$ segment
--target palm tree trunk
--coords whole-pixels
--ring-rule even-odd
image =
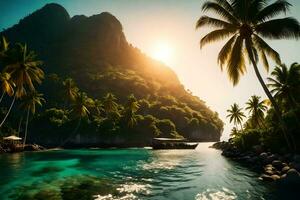
[[[264,122],[260,117],[259,120],[259,121],[261,125],[262,125],[264,129],[268,129],[267,128]]]
[[[76,134],[80,126],[81,122],[81,117],[80,117],[76,127],[73,132],[72,135]]]
[[[22,115],[19,122],[18,127],[18,137],[20,134],[21,130],[21,126],[23,119],[23,115]]]
[[[0,99],[0,103],[1,103],[3,98],[5,94],[5,92],[3,92]]]
[[[30,112],[30,108],[28,108],[27,113],[26,124],[25,129],[25,133],[23,143],[23,149],[26,143],[27,136],[28,126],[29,116]]]
[[[83,118],[80,117],[78,122],[75,128],[70,136],[64,141],[59,145],[62,146],[67,143],[65,142],[69,142],[68,141],[71,137],[75,135],[79,128],[81,123],[81,119]]]
[[[288,138],[287,132],[283,120],[282,122],[281,112],[277,103],[274,98],[271,94],[263,80],[258,69],[256,62],[250,57],[252,64],[254,68],[255,73],[265,93],[271,102],[275,111],[275,113],[279,121],[283,123],[282,124],[281,128],[287,144],[289,149],[294,150],[295,150],[295,147],[292,147]]]
[[[7,112],[5,116],[0,125],[0,129],[2,127],[8,116],[14,104],[16,97],[15,95],[14,97],[8,111]]]

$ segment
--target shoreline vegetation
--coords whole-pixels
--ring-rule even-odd
[[[200,47],[221,40],[228,39],[218,54],[218,62],[222,70],[226,71],[233,86],[237,85],[241,77],[246,73],[247,61],[252,65],[258,80],[268,99],[264,99],[254,94],[246,103],[246,108],[241,107],[237,103],[233,103],[227,111],[229,120],[234,126],[231,132],[229,141],[215,143],[212,147],[222,150],[222,155],[242,163],[261,172],[260,179],[296,186],[300,186],[300,137],[299,133],[300,127],[300,65],[296,62],[287,67],[282,61],[278,52],[273,49],[264,39],[300,39],[300,26],[298,20],[292,17],[278,18],[282,15],[286,15],[292,5],[286,0],[272,2],[268,3],[262,0],[254,1],[244,1],[238,0],[226,1],[209,0],[202,5],[203,12],[211,12],[216,14],[217,18],[204,15],[196,22],[196,29],[212,26],[213,30],[200,39]],[[269,63],[271,59],[276,65],[265,82],[261,75],[258,66],[262,65],[268,73],[270,67]]]

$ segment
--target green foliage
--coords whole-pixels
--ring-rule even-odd
[[[45,118],[51,124],[56,127],[59,127],[63,125],[68,121],[69,121],[68,114],[69,113],[62,109],[53,108],[52,108],[45,110],[45,111],[40,118]]]
[[[250,150],[253,146],[262,144],[261,143],[261,136],[262,134],[260,130],[254,129],[249,129],[245,130],[236,135],[235,136],[232,140],[233,143],[239,148],[245,150]]]
[[[160,130],[160,136],[163,137],[171,137],[179,135],[176,131],[176,127],[174,123],[170,120],[168,119],[164,119],[162,120],[158,120],[156,123],[157,128]]]
[[[300,152],[300,137],[298,133],[300,128],[300,123],[299,119],[300,113],[299,98],[296,98],[298,93],[300,82],[299,70],[298,69],[299,65],[295,63],[288,68],[284,65],[275,68],[271,75],[268,79],[270,83],[269,86],[271,88],[277,102],[279,102],[281,113],[281,119],[278,118],[273,107],[267,107],[267,101],[260,101],[260,97],[253,95],[246,104],[246,108],[249,112],[249,117],[244,124],[244,129],[239,131],[235,129],[232,130],[231,140],[233,144],[242,149],[249,150],[250,147],[254,145],[261,145],[270,150],[277,152],[284,153],[290,150],[286,143],[281,142],[285,140],[290,141],[292,145],[296,147],[296,151]],[[286,135],[282,130],[284,127]]]
[[[231,108],[226,111],[229,113],[226,118],[229,118],[229,121],[234,123],[235,126],[243,124],[242,123],[244,117],[245,119],[245,116],[243,112],[242,113],[242,108],[239,107],[238,104],[234,103],[235,104],[231,105]]]

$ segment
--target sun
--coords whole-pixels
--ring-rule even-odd
[[[173,51],[172,47],[167,43],[165,42],[160,42],[153,46],[152,54],[151,54],[153,58],[162,62],[166,64],[170,65],[172,61]]]

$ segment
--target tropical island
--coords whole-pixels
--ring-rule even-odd
[[[1,32],[2,42],[2,84],[3,92],[1,132],[3,136],[14,134],[24,137],[30,143],[35,143],[48,147],[141,147],[150,145],[152,138],[157,137],[186,138],[192,141],[219,141],[223,127],[223,123],[219,118],[217,113],[209,109],[202,100],[186,91],[174,72],[163,64],[148,57],[127,42],[120,23],[111,13],[103,13],[89,17],[83,16],[75,16],[71,18],[65,9],[57,4],[49,4],[26,17],[13,27]],[[37,32],[35,27],[40,27],[41,32]],[[29,68],[22,69],[23,65]],[[28,128],[30,134],[26,135]]]
[[[118,2],[90,1],[88,6],[77,0],[43,4],[32,0],[29,5],[30,13],[20,18],[17,14],[8,14],[4,12],[3,16],[15,16],[13,21],[0,26],[4,28],[0,33],[0,168],[0,199],[14,200],[49,199],[61,200],[76,199],[89,200],[140,199],[161,200],[176,199],[181,200],[230,199],[298,199],[300,180],[300,69],[299,60],[292,60],[277,46],[289,40],[296,40],[294,49],[299,49],[300,28],[299,15],[289,16],[294,5],[286,0],[209,0],[204,2],[186,1],[170,4],[166,1],[131,3]],[[213,61],[219,66],[231,88],[224,87],[227,93],[246,82],[242,87],[245,91],[235,94],[235,100],[225,107],[221,102],[222,110],[215,104],[200,98],[209,99],[209,95],[216,97],[219,102],[227,101],[228,97],[217,86],[218,76],[207,69],[215,66],[201,66],[197,84],[205,85],[207,94],[194,93],[186,86],[192,82],[186,81],[175,67],[167,61],[168,47],[163,45],[151,56],[145,46],[137,46],[131,42],[132,34],[126,27],[138,32],[133,37],[144,38],[149,37],[146,30],[138,27],[132,28],[129,18],[131,12],[142,18],[146,24],[155,20],[157,24],[149,35],[154,34],[156,29],[162,32],[169,28],[176,31],[175,38],[182,34],[191,34],[180,39],[189,44],[193,38],[190,31],[185,32],[172,22],[194,22],[193,32],[200,33],[200,51],[198,45],[197,53],[202,52],[203,65],[217,55]],[[186,51],[182,57],[192,58],[194,49],[181,46]],[[169,20],[164,29],[153,14]],[[21,11],[25,6],[4,2],[4,6],[14,6]],[[205,48],[215,42],[212,51]],[[247,79],[247,73],[256,79]],[[99,3],[104,9],[96,9]],[[201,9],[194,9],[201,4]]]

